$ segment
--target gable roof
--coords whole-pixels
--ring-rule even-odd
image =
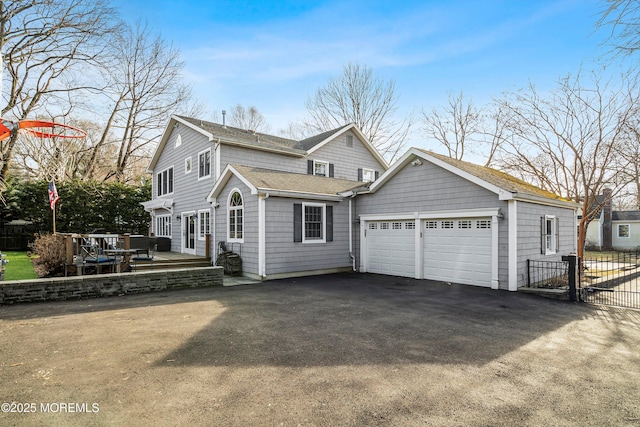
[[[365,147],[374,157],[385,170],[389,167],[388,163],[380,154],[366,137],[354,123],[351,123],[344,126],[315,136],[302,141],[300,141],[300,147],[306,149],[308,154],[311,154],[322,147],[326,144],[340,135],[345,133],[350,130],[351,130]]]
[[[226,142],[232,141],[252,146],[271,146],[275,148],[286,149],[296,149],[297,141],[290,139],[267,134],[251,130],[247,130],[198,119],[181,116],[175,116],[189,123],[195,127],[204,130],[213,136],[214,139],[219,139]]]
[[[314,199],[343,200],[339,194],[365,185],[365,183],[356,181],[312,175],[284,172],[268,169],[233,164],[227,166],[207,198],[210,203],[216,198],[232,176],[236,176],[246,184],[251,190],[252,194],[268,194],[276,196]]]
[[[314,136],[300,141],[249,130],[224,125],[208,121],[177,115],[172,115],[166,127],[147,168],[147,172],[152,172],[174,128],[178,126],[183,125],[207,137],[210,142],[218,142],[231,145],[243,146],[248,148],[279,153],[280,154],[298,157],[303,157],[311,153],[345,132],[351,129],[382,166],[387,169],[389,165],[353,123]]]
[[[491,168],[455,159],[418,148],[412,148],[404,155],[386,172],[370,186],[370,192],[374,192],[406,166],[417,159],[421,159],[441,167],[498,195],[500,200],[520,199],[537,202],[554,204],[574,208],[578,205],[570,200],[561,197],[551,192],[544,190],[508,174]]]

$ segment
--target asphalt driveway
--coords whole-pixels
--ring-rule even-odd
[[[0,306],[0,381],[1,425],[113,425],[318,426],[533,425],[638,425],[640,421],[640,311],[596,307],[549,300],[534,296],[456,285],[372,275],[344,274],[266,282],[255,285],[192,290],[64,302]]]

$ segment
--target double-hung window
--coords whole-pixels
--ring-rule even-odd
[[[298,204],[294,204],[294,242],[311,243],[324,243],[333,241],[333,207],[322,203],[302,203]]]
[[[323,176],[328,176],[328,169],[329,167],[328,162],[318,161],[314,161],[314,175]]]
[[[559,219],[555,216],[546,215],[548,216],[541,217],[541,253],[548,255],[557,253],[559,249]]]
[[[198,154],[198,165],[199,169],[198,178],[201,179],[206,178],[211,176],[211,149],[206,150]]]
[[[323,242],[325,234],[324,229],[325,219],[324,221],[325,213],[325,205],[313,204],[304,204],[304,218],[303,225],[304,229],[303,236],[303,242],[312,241],[316,241]]]
[[[312,175],[322,176],[329,177],[334,177],[334,164],[326,161],[314,160],[308,160],[307,174]]]
[[[173,193],[173,167],[164,170],[156,174],[156,180],[157,196],[161,196]]]

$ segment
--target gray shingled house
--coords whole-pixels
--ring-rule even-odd
[[[526,259],[556,259],[576,249],[576,205],[495,170],[413,148],[389,168],[385,161],[353,124],[301,141],[296,141],[180,116],[172,116],[149,166],[154,181],[153,199],[143,204],[152,216],[152,233],[171,238],[172,251],[204,255],[205,234],[211,234],[214,255],[219,241],[242,256],[244,275],[264,279],[352,270],[515,290],[526,283]]]

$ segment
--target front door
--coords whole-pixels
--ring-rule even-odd
[[[182,252],[196,255],[195,254],[196,230],[196,214],[193,212],[189,212],[191,213],[182,214],[182,233],[183,237],[182,242]]]

